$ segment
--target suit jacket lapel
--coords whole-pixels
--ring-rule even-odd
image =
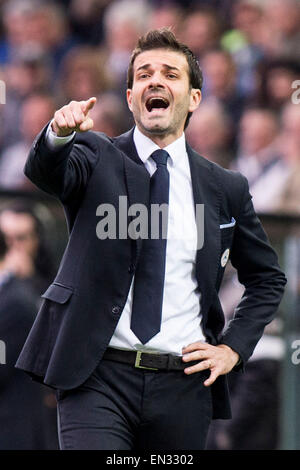
[[[132,129],[125,133],[113,139],[114,143],[116,147],[123,151],[128,157],[136,163],[143,166],[144,168],[144,165],[142,161],[139,157],[133,140],[133,136],[134,128],[132,128]]]
[[[204,204],[204,231],[203,246],[197,250],[196,263],[196,276],[201,294],[201,310],[204,320],[212,300],[217,273],[221,247],[220,238],[220,213],[221,191],[217,179],[213,175],[214,171],[213,166],[209,161],[199,155],[187,144],[187,150],[190,166],[195,207],[195,211],[197,204]],[[198,240],[200,239],[199,232],[203,230],[203,219],[198,217],[196,218],[198,234]]]
[[[136,150],[133,139],[133,128],[131,130],[115,138],[114,141],[115,146],[121,150],[124,154],[124,168],[128,194],[128,203],[131,207],[134,204],[142,204],[149,208],[149,198],[150,176],[143,163],[139,157]],[[136,258],[138,258],[142,247],[142,239],[138,238],[136,241]]]

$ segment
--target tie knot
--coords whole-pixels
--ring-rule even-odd
[[[162,149],[161,149],[154,151],[151,155],[157,166],[162,165],[167,165],[167,160],[169,156],[168,152]]]

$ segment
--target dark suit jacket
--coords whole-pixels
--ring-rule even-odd
[[[56,431],[52,414],[46,406],[45,399],[49,392],[46,387],[34,382],[20,370],[16,370],[14,366],[35,319],[39,298],[27,282],[12,277],[0,287],[0,338],[5,344],[6,353],[5,364],[0,364],[0,450],[36,450],[57,449]]]
[[[102,203],[110,203],[118,210],[119,196],[127,196],[129,205],[136,203],[149,204],[149,175],[137,154],[133,140],[133,130],[112,140],[101,133],[90,132],[77,134],[74,141],[56,151],[50,151],[45,143],[45,128],[34,142],[25,167],[25,174],[41,189],[59,198],[64,207],[70,235],[69,241],[54,281],[43,295],[44,302],[16,365],[49,385],[61,389],[70,389],[78,386],[86,380],[100,361],[114,331],[125,304],[134,272],[138,263],[143,243],[142,239],[113,239],[99,240],[96,235],[96,226],[100,219],[96,215],[97,207]],[[198,250],[196,261],[196,275],[201,295],[202,327],[208,341],[212,344],[222,342],[230,346],[239,353],[243,364],[247,361],[262,333],[265,325],[272,320],[282,296],[286,280],[278,265],[275,253],[269,245],[265,234],[253,209],[246,179],[238,173],[226,170],[200,156],[187,145],[195,204],[205,204],[204,230],[204,247]],[[240,282],[246,286],[245,294],[237,309],[235,318],[223,333],[224,317],[217,293],[225,270],[220,263],[222,254],[228,247],[231,251],[231,262],[237,268]],[[212,387],[214,417],[230,417],[230,408],[227,393],[226,376],[221,376]],[[220,225],[230,222],[233,216],[236,220],[236,227],[220,229]]]

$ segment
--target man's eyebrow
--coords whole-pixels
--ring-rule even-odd
[[[146,70],[150,68],[151,66],[151,64],[145,64],[141,66],[136,69],[137,73],[139,70]]]
[[[141,70],[146,70],[152,67],[153,66],[149,63],[150,64],[146,64],[142,65],[136,69],[136,73],[137,72]],[[175,70],[180,71],[177,67],[168,65],[169,64],[162,64],[164,68],[168,69],[169,70]]]
[[[167,65],[169,64],[163,64],[163,67],[167,68],[169,70],[175,70],[180,71],[178,68],[178,67]]]

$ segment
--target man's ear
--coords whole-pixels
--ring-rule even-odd
[[[132,110],[132,104],[131,106],[132,100],[132,91],[131,89],[127,89],[126,93],[127,103],[130,110],[131,112]]]
[[[200,89],[191,88],[190,99],[189,113],[190,112],[194,112],[198,107],[200,103],[202,98],[202,94]]]

